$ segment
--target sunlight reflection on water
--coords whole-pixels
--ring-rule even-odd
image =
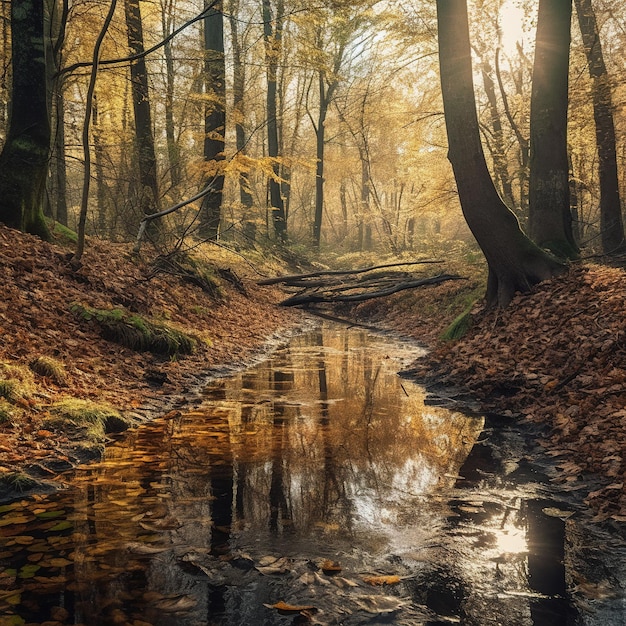
[[[530,524],[523,495],[488,491],[474,498],[459,485],[461,473],[471,472],[484,420],[425,404],[425,390],[396,376],[419,352],[418,347],[359,329],[325,325],[318,330],[295,339],[256,367],[207,385],[202,405],[176,418],[151,422],[108,449],[105,462],[78,470],[71,491],[48,498],[19,503],[0,514],[4,562],[0,607],[5,617],[20,616],[32,623],[51,619],[59,607],[67,611],[67,623],[249,626],[285,624],[285,618],[267,607],[281,600],[318,609],[313,623],[356,625],[382,621],[413,626],[463,620],[469,624],[497,623],[499,611],[515,616],[508,624],[543,624],[532,617],[529,601],[511,597],[530,590]],[[397,576],[394,586],[378,587],[363,581],[371,575]],[[42,514],[58,511],[52,525]],[[324,560],[336,564],[334,570],[323,569]]]

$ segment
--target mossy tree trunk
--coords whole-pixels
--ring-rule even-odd
[[[563,271],[563,265],[534,244],[522,231],[516,218],[506,206],[498,193],[488,170],[480,138],[474,91],[466,0],[438,0],[437,4],[441,82],[449,147],[449,159],[452,165],[464,216],[488,263],[489,275],[486,297],[488,305],[506,306],[517,291],[526,292],[532,285]]]
[[[50,236],[43,211],[51,138],[50,116],[48,103],[44,32],[44,0],[11,0],[12,60],[12,90],[10,118],[6,141],[0,157],[0,221],[11,227],[38,235],[47,240]]]

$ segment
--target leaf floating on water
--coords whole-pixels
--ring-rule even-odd
[[[402,609],[405,604],[406,603],[394,596],[362,596],[354,601],[362,609],[369,613],[378,614],[387,614],[394,613]]]
[[[60,558],[54,558],[49,561],[50,565],[53,567],[61,568],[66,567],[73,564],[73,561],[67,560],[69,559],[62,558],[58,557]]]
[[[342,571],[342,567],[340,565],[337,561],[333,561],[329,559],[325,559],[321,564],[321,568],[324,574],[329,575],[334,575]]]
[[[132,552],[136,554],[141,554],[148,555],[161,553],[167,550],[167,548],[161,547],[150,546],[143,543],[136,542],[132,542],[127,544],[127,549]]]
[[[401,578],[396,575],[381,575],[379,576],[367,576],[363,578],[364,582],[373,586],[393,585],[401,582]]]
[[[197,602],[193,597],[186,595],[180,595],[182,596],[166,597],[156,602],[154,606],[160,610],[168,612],[185,612],[191,610],[196,606]]]
[[[567,519],[573,515],[574,511],[562,510],[555,507],[547,507],[542,509],[542,512],[546,515],[550,517],[559,518],[563,520]]]
[[[275,559],[268,565],[263,566],[261,565],[256,566],[256,570],[265,575],[280,575],[288,573],[290,571],[289,566],[289,560],[283,557],[279,559]]]
[[[268,604],[263,605],[268,608],[277,610],[279,613],[289,615],[289,614],[300,613],[304,611],[315,612],[317,611],[316,607],[309,605],[291,605],[286,603],[282,601],[280,601],[272,605]]]

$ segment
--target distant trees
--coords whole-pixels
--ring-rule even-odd
[[[431,3],[404,3],[401,8],[368,0],[306,4],[292,0],[123,0],[112,13],[111,29],[102,40],[89,132],[82,136],[93,50],[111,0],[52,0],[42,18],[51,24],[44,29],[37,23],[47,67],[24,70],[20,63],[39,63],[35,48],[21,48],[25,23],[16,18],[8,30],[9,12],[24,6],[42,8],[35,0],[0,3],[1,28],[0,70],[16,82],[10,89],[0,80],[0,143],[3,147],[0,185],[17,191],[21,175],[29,182],[16,192],[19,201],[11,205],[11,190],[1,193],[0,220],[46,235],[40,208],[71,228],[79,227],[83,205],[85,233],[122,240],[135,237],[138,218],[164,207],[178,207],[161,215],[163,227],[159,245],[171,245],[178,236],[233,240],[239,245],[306,245],[312,252],[364,250],[375,252],[430,254],[453,240],[474,244],[460,213],[450,170],[445,160],[446,146],[436,56],[436,22]],[[553,240],[566,240],[571,248],[568,182],[574,191],[576,227],[589,251],[622,252],[621,165],[625,119],[610,97],[626,98],[619,79],[612,83],[608,75],[621,71],[615,60],[626,46],[619,29],[626,12],[621,5],[597,6],[601,19],[595,19],[590,0],[576,0],[584,47],[575,36],[571,48],[578,79],[570,85],[569,142],[566,138],[568,19],[570,0],[542,1],[535,59],[530,44],[534,30],[528,25],[516,47],[503,11],[512,3],[469,0],[471,37],[481,73],[475,87],[482,156],[499,193],[540,245],[560,253]],[[42,148],[29,153],[28,168],[41,167],[41,177],[21,166],[16,132]],[[557,71],[550,73],[546,53],[552,37],[560,53]],[[604,59],[598,40],[612,34],[612,46]],[[524,6],[529,24],[531,3],[516,4],[517,25]],[[84,178],[92,180],[84,202],[80,198]],[[553,218],[560,231],[551,235],[546,226]],[[552,22],[544,7],[558,9]],[[210,185],[211,191],[203,197],[197,191]],[[39,127],[27,116],[45,120]],[[29,93],[22,107],[20,91]],[[11,127],[5,117],[12,108]]]

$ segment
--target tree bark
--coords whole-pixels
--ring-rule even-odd
[[[277,90],[277,71],[281,48],[283,14],[278,11],[275,19],[273,21],[270,0],[263,0],[262,4],[267,80],[267,91],[266,100],[267,112],[268,155],[272,161],[272,167],[273,173],[269,180],[269,191],[273,225],[276,238],[281,241],[287,241],[287,225],[280,184],[280,168],[278,160],[279,154],[278,121]]]
[[[233,118],[235,129],[237,153],[242,156],[246,154],[246,133],[244,124],[245,116],[245,67],[242,46],[239,36],[238,22],[239,4],[238,0],[230,0],[229,9],[229,20],[231,32],[231,40],[233,59]],[[244,237],[252,243],[256,238],[256,225],[252,216],[253,198],[250,192],[250,182],[247,170],[240,170],[238,177],[239,196],[243,211],[242,219]]]
[[[226,89],[222,2],[218,1],[208,12],[204,22],[205,62],[205,119],[204,162],[209,165],[204,184],[205,188],[210,182],[211,191],[202,199],[199,235],[207,240],[217,240],[221,215],[224,181],[223,163],[224,159],[226,115],[225,103]]]
[[[142,215],[158,212],[160,202],[157,175],[157,165],[154,140],[152,129],[152,117],[146,64],[144,55],[132,62],[130,67],[135,125],[135,135],[140,185],[140,209]],[[131,54],[140,56],[144,51],[143,28],[139,0],[125,0],[125,14],[128,32],[128,43]]]
[[[569,65],[570,31],[572,0],[540,0],[539,4],[531,96],[530,131],[529,231],[531,237],[540,247],[548,249],[557,256],[565,259],[578,257],[578,247],[573,237],[569,193],[569,174],[567,146],[568,79]]]
[[[175,132],[174,109],[175,71],[171,40],[164,43],[164,51],[166,71],[165,82],[166,82],[165,93],[165,127],[170,178],[171,186],[175,189],[182,181],[182,173],[180,156],[180,152]],[[171,34],[171,22],[173,18],[167,14],[164,6],[162,16],[162,25],[163,37],[166,38]],[[167,13],[172,11],[172,6],[168,4]]]
[[[600,222],[602,249],[605,254],[620,254],[626,252],[626,246],[619,188],[615,131],[611,87],[605,63],[594,9],[591,0],[575,0],[577,15],[592,83],[591,87],[593,103],[597,149],[598,149],[598,166],[600,186]]]
[[[563,270],[563,265],[544,252],[524,235],[515,216],[506,206],[498,194],[488,170],[480,138],[474,91],[466,0],[437,0],[440,72],[449,150],[448,156],[453,168],[463,214],[488,263],[489,273],[486,300],[488,306],[506,306],[517,291],[526,292],[534,284],[550,277]]]
[[[482,59],[480,67],[485,91],[487,97],[491,127],[491,131],[493,134],[493,148],[491,152],[493,163],[494,174],[500,182],[501,187],[504,200],[509,208],[513,209],[515,205],[510,177],[507,164],[504,143],[502,124],[498,107],[494,82],[491,75],[492,69],[488,61]]]
[[[12,52],[12,88],[10,117],[6,140],[0,158],[0,220],[8,226],[35,234],[48,240],[50,235],[43,213],[43,209],[51,139],[51,129],[48,105],[47,76],[44,35],[44,0],[13,0],[11,4]]]

